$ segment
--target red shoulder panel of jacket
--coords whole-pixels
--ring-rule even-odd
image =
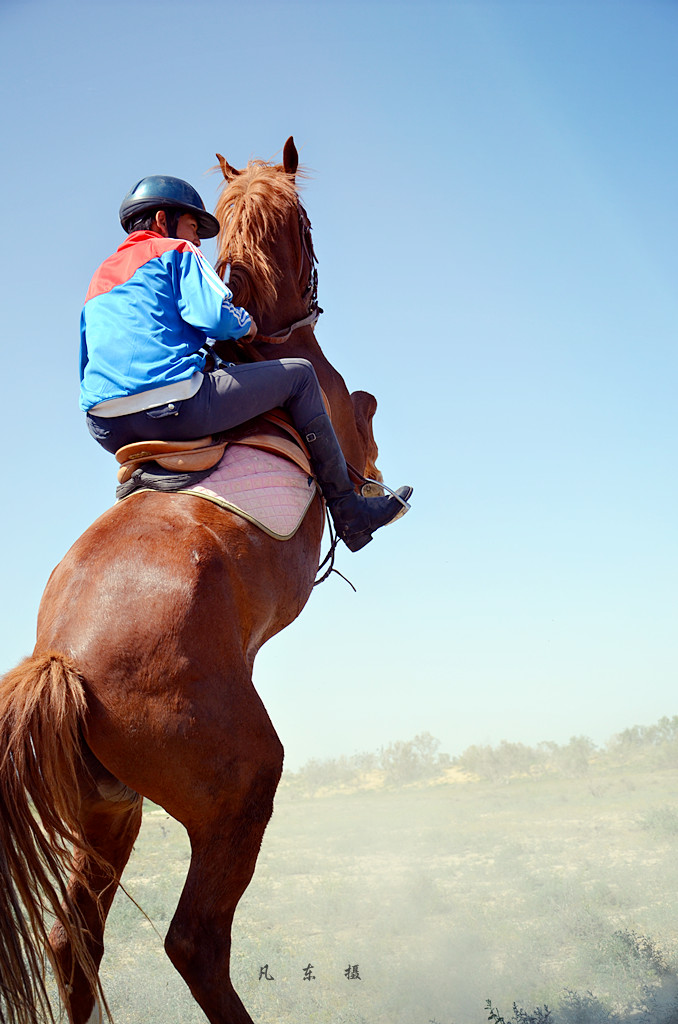
[[[109,258],[104,261],[95,273],[90,283],[85,302],[96,296],[110,291],[117,286],[129,280],[141,266],[171,250],[186,251],[195,251],[194,246],[187,240],[163,237],[152,231],[138,231],[130,234],[118,249]]]

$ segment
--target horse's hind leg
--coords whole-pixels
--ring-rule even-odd
[[[282,769],[283,749],[271,726],[268,754],[255,765],[240,762],[238,786],[230,788],[225,800],[218,800],[210,819],[188,828],[192,849],[191,864],[179,904],[165,941],[167,954],[183,977],[211,1024],[253,1024],[230,980],[231,927],[236,906],[252,877],[262,838],[273,809],[273,799]]]
[[[74,857],[74,869],[68,885],[69,896],[81,913],[88,931],[87,941],[90,955],[98,969],[104,950],[103,936],[106,918],[117,890],[117,884],[128,860],[141,824],[142,798],[126,787],[90,758],[88,765],[94,779],[94,786],[89,785],[83,790],[80,819],[82,837],[111,868],[107,871],[78,852]],[[99,1003],[81,968],[73,962],[73,951],[60,925],[56,924],[50,935],[50,944],[62,978],[67,980],[67,1007],[71,1024],[99,1024],[104,1018]]]

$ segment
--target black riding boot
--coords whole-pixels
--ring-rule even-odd
[[[324,414],[309,422],[303,431],[320,488],[326,501],[338,535],[352,551],[356,552],[368,543],[377,529],[391,522],[408,509],[407,502],[412,493],[411,486],[402,487],[396,492],[397,496],[366,498],[356,493],[349,477],[345,460],[329,417]]]

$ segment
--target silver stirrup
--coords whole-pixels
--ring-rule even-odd
[[[365,483],[360,490],[362,495],[368,497],[371,495],[365,495],[364,490],[369,486],[374,486],[382,489],[386,491],[401,504],[402,507],[396,515],[389,521],[387,525],[396,521],[404,516],[411,507],[409,503],[402,498],[382,481],[377,481],[370,478],[365,478]]]

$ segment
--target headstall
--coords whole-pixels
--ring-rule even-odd
[[[309,268],[309,274],[302,298],[306,305],[307,315],[287,328],[282,329],[269,335],[258,334],[255,340],[277,344],[285,343],[294,331],[301,327],[308,326],[314,326],[324,310],[318,305],[317,296],[318,287],[317,258],[314,251],[311,233],[311,224],[307,214],[301,203],[297,199],[297,206],[300,234],[301,248],[298,275],[301,281],[305,257],[308,262]]]

